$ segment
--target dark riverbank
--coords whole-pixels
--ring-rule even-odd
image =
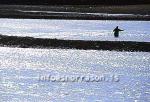
[[[133,5],[117,6],[113,6],[95,5],[77,5],[72,6],[68,5],[54,6],[45,6],[37,5],[33,6],[29,5],[0,5],[0,18],[14,18],[21,19],[19,18],[30,19],[67,19],[92,20],[142,20],[149,21],[150,19],[150,5]]]
[[[0,3],[1,4],[10,4],[25,5],[103,5],[101,4],[110,5],[120,5],[135,4],[147,4],[149,3],[150,5],[150,0],[1,0]]]
[[[137,51],[150,52],[150,43],[148,42],[141,42],[123,41],[92,41],[74,40],[67,40],[53,39],[35,38],[30,37],[26,37],[10,36],[0,35],[0,46],[18,47],[25,48],[54,48],[71,49],[75,49],[92,50],[106,50],[127,51]]]

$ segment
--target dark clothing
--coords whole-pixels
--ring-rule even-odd
[[[113,30],[114,34],[114,37],[119,37],[119,32],[122,31],[124,30],[122,30],[117,27]]]

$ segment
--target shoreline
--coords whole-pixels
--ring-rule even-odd
[[[150,52],[150,42],[144,42],[126,41],[99,41],[81,40],[68,40],[56,39],[40,38],[26,37],[12,36],[0,35],[0,46],[5,47],[11,47],[28,48],[46,48],[50,49],[54,48],[65,49],[71,49],[88,50],[106,50],[113,51],[111,50],[118,51],[128,51],[133,52],[137,51],[146,52]]]
[[[150,21],[150,16],[102,16],[104,15],[99,16],[95,16],[91,15],[93,16],[85,15],[74,16],[70,15],[58,15],[44,16],[40,16],[24,15],[1,15],[0,13],[0,18],[6,18],[10,19],[8,18],[12,19],[10,18],[15,19],[57,19],[61,20],[59,19],[70,20],[120,20],[135,21]]]
[[[70,5],[52,6],[32,5],[34,6],[28,5],[0,5],[0,18],[6,18],[25,19],[59,19],[78,20],[133,20],[146,21],[150,21],[150,5],[134,5],[116,6],[112,6],[96,5],[98,6],[92,5],[82,5],[78,6]]]

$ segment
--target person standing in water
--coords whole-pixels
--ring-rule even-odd
[[[114,37],[119,37],[119,32],[121,31],[125,31],[120,29],[119,30],[118,26],[113,30],[114,34]]]

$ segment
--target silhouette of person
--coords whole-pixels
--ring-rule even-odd
[[[118,26],[113,30],[114,34],[114,37],[119,37],[119,32],[121,31],[125,31],[120,29],[119,30]]]

